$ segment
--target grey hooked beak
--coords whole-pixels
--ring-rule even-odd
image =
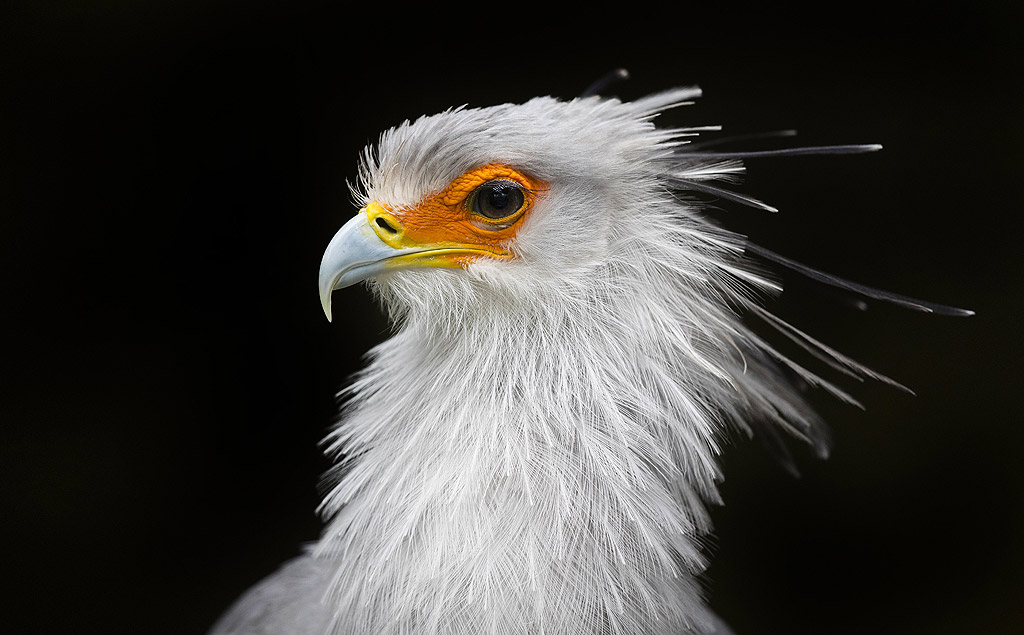
[[[328,320],[332,320],[331,297],[333,291],[352,285],[383,272],[387,269],[385,263],[389,259],[402,254],[408,250],[394,248],[381,240],[371,226],[365,210],[361,211],[340,228],[330,242],[323,256],[319,272],[319,292],[323,309]]]
[[[469,256],[508,257],[508,253],[487,246],[443,242],[423,244],[408,236],[400,220],[376,203],[371,203],[345,224],[331,240],[323,256],[319,274],[319,290],[322,306],[328,320],[332,320],[331,299],[332,292],[389,271],[421,267],[458,268],[464,266],[459,257]]]

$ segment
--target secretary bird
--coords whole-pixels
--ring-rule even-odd
[[[762,301],[781,289],[765,265],[785,267],[855,294],[938,314],[969,315],[966,311],[887,293],[825,274],[763,249],[710,221],[694,192],[774,212],[767,204],[724,187],[743,172],[743,158],[772,155],[860,153],[879,149],[876,145],[833,146],[754,152],[725,152],[693,137],[714,127],[657,128],[655,116],[700,96],[698,88],[678,88],[629,102],[589,93],[567,102],[544,96],[522,104],[449,110],[389,129],[361,158],[356,194],[359,210],[333,237],[322,259],[318,288],[327,319],[332,317],[332,292],[365,280],[394,324],[394,336],[371,351],[369,364],[343,392],[347,403],[327,442],[335,462],[321,510],[328,521],[319,542],[244,595],[213,629],[215,635],[723,635],[731,632],[704,602],[701,576],[708,563],[701,542],[710,530],[707,505],[718,504],[719,456],[729,432],[801,439],[823,458],[828,451],[823,423],[804,399],[807,384],[854,402],[840,387],[787,357],[742,320],[760,320],[839,373],[891,382],[766,311]]]

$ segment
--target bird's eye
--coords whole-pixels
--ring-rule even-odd
[[[489,219],[496,220],[506,219],[520,211],[523,207],[526,201],[524,192],[521,186],[511,181],[505,180],[493,180],[482,185],[474,191],[471,201],[471,209],[474,213]]]

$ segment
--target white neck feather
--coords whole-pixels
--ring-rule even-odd
[[[720,344],[688,326],[664,295],[646,297],[643,291],[659,285],[632,283],[628,272],[606,269],[583,288],[553,287],[533,301],[503,302],[493,284],[445,271],[424,271],[380,283],[386,300],[405,302],[399,333],[372,352],[372,363],[351,389],[350,409],[333,436],[335,451],[345,451],[344,476],[324,501],[324,512],[334,516],[317,550],[322,557],[338,557],[330,600],[340,617],[337,633],[651,634],[701,632],[706,619],[697,577],[704,567],[698,539],[709,528],[703,501],[716,499],[716,437],[723,427],[723,414],[711,406],[727,391],[735,401],[738,388],[729,382],[736,369],[712,366],[700,352]],[[686,281],[666,272],[665,293],[692,293]],[[490,294],[481,311],[465,310],[480,293]],[[742,364],[738,349],[730,355]]]

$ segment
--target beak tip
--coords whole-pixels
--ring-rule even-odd
[[[331,301],[329,293],[327,296],[322,299],[322,308],[325,315],[329,323],[333,321],[332,308]]]

